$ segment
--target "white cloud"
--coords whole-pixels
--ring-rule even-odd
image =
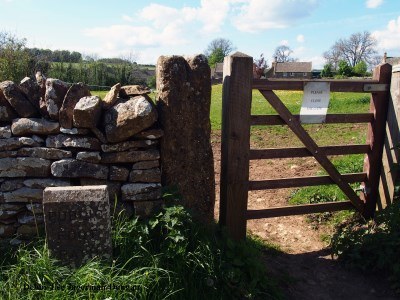
[[[281,40],[280,43],[280,45],[287,46],[289,45],[289,41],[287,40]]]
[[[310,57],[305,57],[303,61],[311,61],[312,63],[312,68],[315,69],[323,69],[324,64],[325,66],[326,60],[321,56],[314,56]]]
[[[96,38],[103,42],[107,50],[116,50],[121,47],[126,49],[126,46],[133,47],[154,47],[164,45],[171,46],[183,44],[187,42],[180,33],[180,29],[173,26],[167,26],[162,30],[156,30],[153,28],[146,26],[115,25],[114,25],[107,27],[97,27],[83,30],[86,36]]]
[[[382,5],[383,4],[383,0],[367,0],[366,2],[366,6],[367,8],[371,8],[373,9],[378,7]]]
[[[123,15],[122,18],[123,20],[128,22],[132,22],[135,20],[133,18],[127,15]]]
[[[134,15],[122,15],[122,20],[134,23],[129,25],[113,25],[102,27],[87,28],[82,32],[87,36],[97,40],[101,42],[103,48],[99,54],[102,55],[116,55],[130,49],[134,49],[141,53],[141,59],[147,59],[154,56],[157,51],[166,54],[178,45],[185,45],[186,49],[190,48],[191,44],[195,44],[194,39],[200,40],[203,36],[207,36],[220,31],[230,10],[230,4],[239,0],[201,0],[200,5],[194,7],[184,6],[179,8],[153,3],[144,7]]]
[[[201,0],[198,5],[176,7],[154,3],[150,3],[133,15],[125,14],[121,16],[121,20],[130,23],[114,24],[107,26],[87,28],[83,31],[84,35],[100,42],[102,46],[100,55],[118,56],[118,54],[133,49],[137,52],[142,52],[141,58],[153,56],[157,51],[167,54],[179,45],[183,52],[188,52],[192,49],[199,51],[204,47],[205,39],[210,39],[220,31],[229,17],[235,27],[241,31],[254,32],[271,28],[283,28],[289,26],[298,20],[311,14],[318,4],[318,0],[271,0],[267,1],[259,0]],[[288,41],[284,40],[281,44],[288,45]]]
[[[139,16],[143,19],[151,22],[155,27],[160,28],[168,25],[175,24],[179,26],[186,26],[195,22],[203,23],[199,30],[207,33],[219,31],[229,11],[229,1],[227,0],[218,1],[208,0],[202,0],[200,7],[184,7],[179,9],[171,7],[153,3],[145,7],[139,12]]]
[[[318,3],[316,0],[271,0],[267,1],[261,0],[243,0],[236,4],[242,12],[238,15],[233,23],[237,28],[238,30],[246,32],[257,32],[269,29],[278,28],[286,28],[300,19],[304,18],[311,14],[313,10],[317,7]]]
[[[306,42],[305,41],[305,39],[304,35],[300,34],[296,37],[297,42],[302,43]]]
[[[169,24],[172,22],[179,22],[179,12],[177,9],[162,5],[152,3],[141,10],[138,15],[144,20],[152,22],[155,27],[160,28]]]
[[[397,19],[391,20],[389,22],[386,29],[384,30],[379,31],[375,31],[371,34],[377,39],[378,44],[378,48],[382,51],[397,50],[400,48],[400,15]]]

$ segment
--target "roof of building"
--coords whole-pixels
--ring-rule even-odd
[[[387,57],[385,61],[387,63],[392,64],[390,65],[395,65],[400,64],[400,57]]]
[[[276,63],[275,72],[311,72],[312,68],[312,62],[287,62],[281,63],[283,62],[278,62]]]

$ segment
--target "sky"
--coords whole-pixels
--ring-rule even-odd
[[[98,58],[107,57],[135,58],[138,63],[147,64],[155,64],[160,55],[192,55],[204,52],[210,42],[216,38],[230,39],[237,50],[258,59],[261,53],[271,63],[274,50],[277,46],[286,45],[293,49],[292,57],[297,58],[301,61],[312,61],[314,68],[322,68],[324,63],[323,52],[328,50],[338,39],[347,38],[354,33],[368,31],[377,39],[378,51],[381,56],[385,52],[390,56],[400,56],[400,0],[197,0],[175,1],[156,0],[152,1],[124,0],[105,1],[99,0],[71,0],[67,1],[33,0],[0,0],[0,31],[5,31],[27,40],[27,46],[32,47],[76,51]]]

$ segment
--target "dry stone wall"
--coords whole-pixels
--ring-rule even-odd
[[[36,78],[25,78],[18,84],[10,81],[0,82],[0,239],[14,238],[14,242],[23,239],[29,239],[43,229],[43,190],[47,187],[90,185],[107,185],[111,203],[117,197],[119,204],[127,207],[134,208],[137,215],[149,215],[155,207],[162,205],[161,196],[161,180],[159,140],[164,134],[157,124],[158,116],[155,106],[148,95],[150,91],[146,88],[139,86],[129,86],[121,87],[119,83],[113,87],[103,100],[96,96],[92,96],[86,85],[79,83],[70,85],[57,79],[46,78],[39,73]]]

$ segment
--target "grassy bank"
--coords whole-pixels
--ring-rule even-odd
[[[266,274],[265,267],[261,262],[261,251],[265,246],[251,238],[246,242],[236,243],[228,239],[224,233],[215,228],[206,228],[193,221],[191,215],[180,206],[170,206],[148,221],[141,221],[137,219],[128,220],[121,214],[114,220],[113,241],[113,261],[109,263],[94,260],[75,270],[61,266],[49,256],[49,252],[43,241],[19,249],[16,254],[8,254],[1,263],[0,276],[0,299],[166,299],[280,299],[280,293]]]

